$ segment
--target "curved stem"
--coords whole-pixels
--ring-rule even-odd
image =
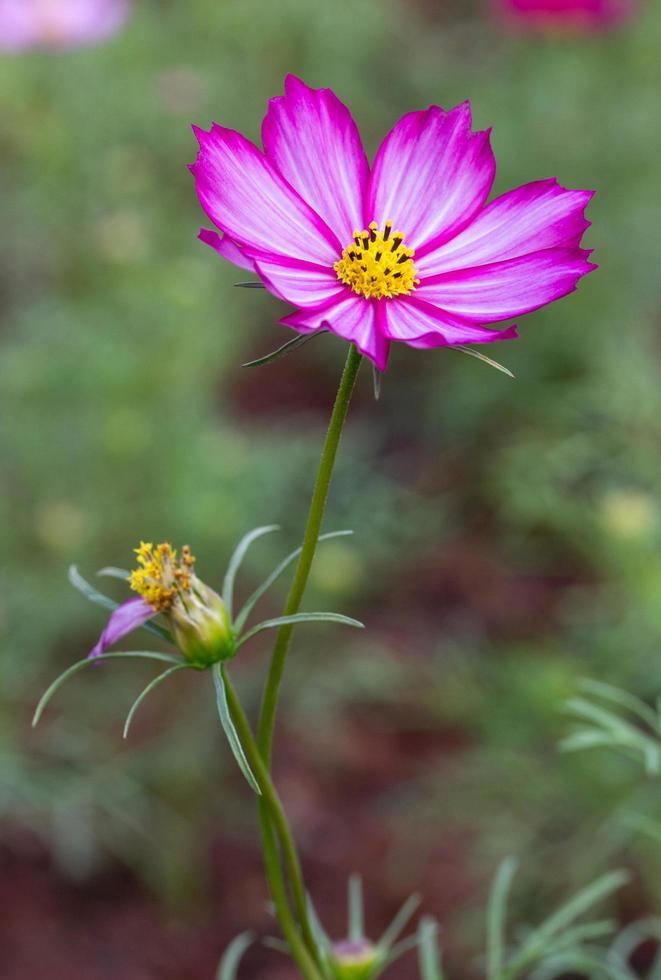
[[[267,878],[281,926],[294,957],[306,980],[320,980],[320,974],[314,961],[316,957],[316,945],[308,918],[305,892],[300,863],[293,838],[283,806],[259,749],[248,720],[229,677],[225,674],[225,686],[229,709],[243,747],[262,794],[260,805],[260,821]],[[283,858],[289,877],[295,905],[303,936],[299,932],[290,908],[282,875],[274,830],[279,838]]]
[[[320,461],[317,478],[310,505],[301,552],[287,600],[283,610],[283,616],[290,616],[298,612],[308,580],[323,518],[339,442],[362,357],[356,347],[352,345],[349,351],[335,401]],[[258,736],[259,747],[267,767],[270,768],[272,743],[280,686],[294,625],[286,623],[278,631],[272,655],[260,713]]]

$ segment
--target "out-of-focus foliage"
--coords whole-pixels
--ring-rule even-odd
[[[278,522],[284,530],[256,546],[246,566],[246,595],[299,540],[322,432],[344,355],[342,342],[327,335],[274,364],[242,371],[238,365],[287,341],[280,302],[262,291],[231,288],[243,277],[195,239],[202,216],[185,165],[196,153],[189,124],[218,120],[257,138],[266,101],[292,70],[314,85],[330,85],[352,106],[371,152],[400,113],[435,102],[447,106],[470,97],[478,126],[493,125],[498,191],[549,175],[570,186],[597,188],[588,240],[601,267],[573,296],[523,320],[520,341],[500,346],[496,356],[516,374],[516,381],[454,351],[396,350],[376,404],[365,371],[342,448],[326,529],[353,527],[356,536],[328,543],[319,556],[307,608],[342,608],[369,627],[358,639],[313,625],[295,641],[284,698],[278,774],[325,912],[350,866],[373,877],[388,908],[414,887],[425,895],[427,907],[475,950],[481,924],[469,900],[484,894],[490,868],[512,850],[526,859],[516,902],[531,916],[614,861],[633,868],[639,912],[660,898],[660,842],[638,832],[630,814],[658,826],[659,796],[628,761],[607,752],[559,756],[555,745],[568,728],[559,708],[588,674],[652,701],[661,688],[661,374],[658,336],[661,200],[658,190],[661,11],[652,3],[625,29],[592,39],[509,36],[475,5],[430,0],[142,1],[126,31],[105,46],[63,55],[31,54],[0,59],[3,187],[0,248],[0,389],[3,555],[0,625],[3,659],[0,807],[7,827],[32,827],[68,874],[83,879],[119,858],[162,894],[183,903],[210,887],[206,845],[217,833],[253,840],[252,798],[233,771],[207,684],[183,671],[146,703],[126,745],[119,736],[126,709],[153,673],[143,666],[108,664],[79,676],[58,695],[35,735],[28,729],[33,706],[48,681],[92,647],[104,617],[68,586],[65,568],[75,561],[88,577],[101,565],[126,565],[139,538],[191,542],[204,580],[218,587],[234,541],[256,523]],[[231,667],[251,709],[256,708],[267,640]]]

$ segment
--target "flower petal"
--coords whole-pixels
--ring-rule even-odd
[[[518,334],[515,326],[502,330],[494,330],[471,324],[431,304],[410,296],[396,298],[384,305],[385,313],[381,325],[382,332],[391,340],[404,342],[410,346],[421,348],[430,348],[475,343],[485,343],[516,338]]]
[[[280,322],[304,333],[311,332],[325,327],[341,337],[355,344],[360,351],[374,362],[379,370],[386,370],[390,343],[379,330],[378,317],[379,304],[385,301],[370,301],[356,295],[345,289],[339,299],[332,300],[314,309],[303,309],[283,318]]]
[[[112,613],[97,643],[88,656],[93,658],[98,656],[124,636],[152,618],[157,614],[140,596],[129,600],[117,607]]]
[[[224,258],[233,264],[248,271],[255,272],[255,265],[253,261],[246,256],[239,246],[226,235],[221,235],[208,229],[202,228],[198,235],[199,240],[212,247]]]
[[[575,289],[580,278],[595,268],[586,258],[591,252],[581,249],[548,249],[517,258],[469,269],[459,270],[425,279],[416,290],[416,297],[473,322],[484,324],[524,314],[562,297]]]
[[[250,249],[250,257],[283,255],[328,265],[337,260],[341,247],[330,229],[287,183],[274,166],[255,146],[238,133],[214,124],[210,132],[194,128],[200,144],[200,150],[196,161],[190,168],[195,177],[197,193],[203,208],[214,223],[241,247]]]
[[[366,221],[376,220],[381,227],[388,219],[401,231],[408,246],[426,252],[455,235],[470,222],[487,198],[495,175],[495,160],[489,144],[489,132],[472,133],[470,106],[465,103],[447,112],[436,106],[404,116],[385,138],[376,156],[369,185],[365,217]]]
[[[358,129],[348,109],[330,89],[312,89],[294,75],[288,75],[285,81],[285,95],[271,99],[262,128],[262,138],[266,155],[303,199],[310,203],[344,245],[351,241],[353,230],[362,227],[364,198],[369,176],[369,167]]]
[[[283,261],[277,263],[260,260],[255,263],[256,270],[269,290],[281,299],[295,306],[308,307],[316,307],[334,298],[338,298],[346,293],[346,288],[340,283],[334,270],[326,267],[291,260],[287,262]]]
[[[528,183],[495,199],[462,231],[451,240],[420,258],[416,257],[416,266],[420,275],[424,277],[462,268],[478,266],[500,261],[549,248],[569,248],[578,246],[584,231],[591,225],[583,213],[594,192],[562,188],[554,178]]]

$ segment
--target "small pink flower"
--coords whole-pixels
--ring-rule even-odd
[[[202,229],[199,237],[232,263],[256,273],[271,292],[299,309],[280,321],[303,334],[327,328],[354,344],[384,371],[392,341],[420,348],[488,342],[516,337],[516,327],[493,331],[487,325],[530,312],[573,291],[581,277],[595,267],[579,244],[588,223],[583,212],[593,192],[564,189],[553,179],[529,183],[486,204],[496,171],[488,132],[472,132],[468,102],[446,112],[437,106],[404,115],[382,142],[371,169],[351,114],[330,89],[313,90],[291,74],[285,81],[285,96],[272,99],[262,127],[264,153],[237,132],[214,124],[209,132],[193,127],[201,147],[192,168],[201,205],[222,234]]]
[[[130,0],[0,0],[0,50],[16,52],[32,48],[49,49],[66,49],[98,42],[110,36],[120,29],[130,12]]]
[[[549,30],[592,31],[611,26],[631,15],[635,10],[637,5],[636,0],[493,0],[497,12],[512,23],[535,29]]]

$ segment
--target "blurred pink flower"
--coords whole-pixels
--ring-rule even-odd
[[[594,268],[580,242],[588,223],[583,212],[593,192],[564,189],[553,179],[529,183],[486,204],[497,168],[487,132],[473,132],[468,102],[448,111],[435,106],[405,115],[385,138],[370,169],[352,114],[329,89],[313,90],[293,76],[287,76],[284,96],[272,99],[262,127],[264,153],[239,133],[214,124],[209,132],[194,127],[201,148],[192,169],[201,205],[222,234],[203,229],[199,237],[232,263],[255,273],[273,294],[299,308],[280,322],[304,334],[327,328],[351,342],[384,371],[392,340],[422,349],[515,338],[517,329],[491,330],[488,325],[530,312],[575,290],[578,280]]]
[[[108,37],[120,29],[130,12],[130,0],[0,0],[0,50],[17,52],[32,48],[60,50],[95,43]]]
[[[497,12],[512,23],[535,29],[548,30],[589,31],[611,26],[631,15],[637,7],[637,0],[493,0]]]

